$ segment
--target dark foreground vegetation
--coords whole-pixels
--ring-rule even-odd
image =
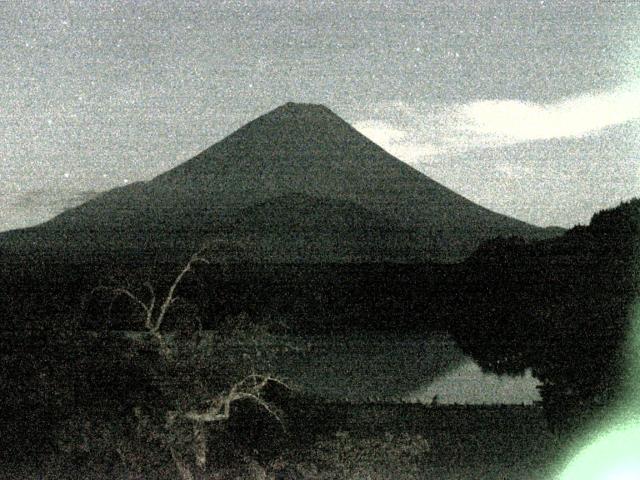
[[[97,263],[90,265],[72,265],[44,258],[27,259],[37,266],[26,270],[22,262],[6,263],[0,284],[4,295],[0,408],[3,428],[0,449],[5,479],[48,473],[49,478],[80,477],[99,478],[192,478],[186,474],[218,479],[215,472],[227,472],[229,478],[266,478],[338,478],[357,473],[358,461],[373,468],[405,468],[422,478],[512,478],[514,456],[531,454],[535,460],[520,458],[527,471],[536,470],[548,460],[539,449],[553,443],[548,431],[569,432],[586,411],[602,408],[617,400],[624,385],[630,319],[629,310],[638,292],[635,268],[640,220],[640,200],[595,215],[589,227],[576,227],[557,239],[534,242],[503,238],[485,244],[467,261],[454,265],[417,264],[299,265],[202,264],[180,285],[179,296],[158,333],[174,332],[185,347],[168,357],[155,337],[139,344],[114,330],[149,332],[138,304],[112,290],[124,286],[147,306],[152,298],[144,282],[152,280],[156,292],[167,291],[176,277],[176,265]],[[530,367],[541,382],[546,423],[535,408],[485,409],[430,408],[410,405],[326,405],[292,392],[275,382],[255,391],[257,396],[236,402],[227,421],[207,423],[208,456],[205,468],[193,468],[194,449],[204,432],[188,422],[179,423],[170,413],[203,408],[211,393],[225,392],[252,371],[251,361],[241,357],[232,361],[194,355],[200,329],[216,328],[238,314],[269,327],[317,333],[341,330],[411,331],[418,335],[445,330],[486,370],[515,375]],[[393,466],[384,462],[388,448],[399,458]],[[291,466],[299,473],[275,477]],[[134,270],[134,278],[120,274]]]
[[[637,270],[640,258],[640,200],[632,200],[612,209],[595,213],[589,226],[577,226],[558,238],[537,242],[526,242],[519,239],[500,239],[484,244],[466,263],[470,283],[477,287],[464,293],[466,301],[449,324],[449,330],[462,348],[484,368],[497,373],[518,374],[531,367],[534,376],[544,383],[541,392],[549,421],[553,429],[563,431],[579,427],[587,411],[610,407],[620,400],[629,384],[630,362],[637,352],[631,349],[633,321],[632,309],[640,293]]]
[[[363,478],[388,479],[545,479],[558,444],[547,429],[541,409],[536,406],[430,406],[418,404],[370,403],[325,403],[273,382],[263,393],[263,397],[278,413],[277,418],[250,400],[234,403],[229,421],[209,424],[207,429],[208,457],[205,467],[194,468],[193,431],[177,428],[167,429],[161,412],[174,408],[181,389],[193,389],[193,382],[199,375],[192,373],[187,377],[157,378],[154,354],[132,351],[130,341],[99,335],[64,347],[65,353],[74,352],[63,371],[39,365],[45,375],[37,376],[31,385],[21,385],[20,400],[13,400],[13,410],[5,412],[0,475],[4,478],[70,479],[75,478],[142,479],[188,478],[211,479],[340,479]],[[192,477],[182,476],[175,458],[176,453],[191,467]],[[51,359],[47,347],[33,356]],[[126,347],[132,361],[114,351]],[[218,372],[221,377],[232,378],[236,371]]]

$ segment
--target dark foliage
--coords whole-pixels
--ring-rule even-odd
[[[639,293],[635,267],[640,239],[640,200],[634,200],[594,215],[590,225],[574,227],[560,238],[537,242],[528,242],[518,239],[499,239],[485,244],[465,263],[470,285],[476,285],[465,292],[466,304],[451,327],[456,339],[465,351],[469,353],[487,370],[499,373],[518,374],[531,367],[534,375],[543,382],[542,397],[551,423],[559,427],[562,419],[571,418],[597,404],[606,404],[619,396],[625,367],[625,345],[630,332],[630,308]]]
[[[91,422],[91,429],[97,425],[125,426],[134,406],[159,397],[159,391],[154,388],[149,372],[142,363],[132,361],[133,352],[128,349],[128,343],[106,334],[89,334],[81,332],[23,332],[19,334],[4,332],[2,340],[3,352],[0,389],[3,434],[0,438],[1,463],[39,461],[48,454],[55,455],[68,441],[77,447],[81,442],[79,433],[87,421]],[[79,431],[70,432],[71,427]]]

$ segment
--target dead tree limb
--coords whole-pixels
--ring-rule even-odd
[[[193,270],[194,266],[199,263],[210,264],[210,261],[202,254],[206,248],[204,247],[190,257],[190,259],[182,270],[178,274],[169,288],[168,292],[158,310],[157,299],[155,291],[151,283],[147,281],[144,285],[150,293],[149,301],[145,302],[128,288],[120,287],[115,287],[98,286],[93,291],[103,290],[108,291],[113,295],[109,308],[110,311],[114,302],[119,296],[124,296],[140,307],[144,313],[144,328],[155,337],[162,342],[163,340],[160,330],[170,307],[175,304],[180,297],[175,296],[176,290],[182,281],[186,274]]]

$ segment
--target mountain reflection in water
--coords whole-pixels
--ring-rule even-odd
[[[474,361],[463,354],[455,342],[445,335],[437,334],[423,338],[377,333],[360,333],[335,336],[320,336],[305,338],[308,348],[301,350],[291,350],[268,356],[270,361],[261,368],[268,368],[270,372],[281,375],[302,390],[332,400],[348,400],[352,401],[373,400],[388,401],[393,400],[412,401],[430,403],[436,394],[438,403],[481,404],[505,403],[518,404],[523,403],[528,404],[540,399],[537,389],[538,382],[528,371],[522,376],[510,377],[484,373]]]

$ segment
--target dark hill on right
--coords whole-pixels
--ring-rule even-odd
[[[465,262],[464,305],[449,324],[449,328],[460,345],[486,370],[498,373],[518,374],[529,368],[542,383],[541,394],[552,424],[560,428],[577,417],[587,415],[595,408],[610,405],[624,398],[632,381],[628,377],[638,353],[631,345],[638,334],[638,320],[634,318],[633,307],[639,293],[637,269],[640,247],[640,199],[634,199],[615,208],[596,213],[588,226],[576,226],[558,238],[534,242],[514,238],[493,240],[485,243]]]

